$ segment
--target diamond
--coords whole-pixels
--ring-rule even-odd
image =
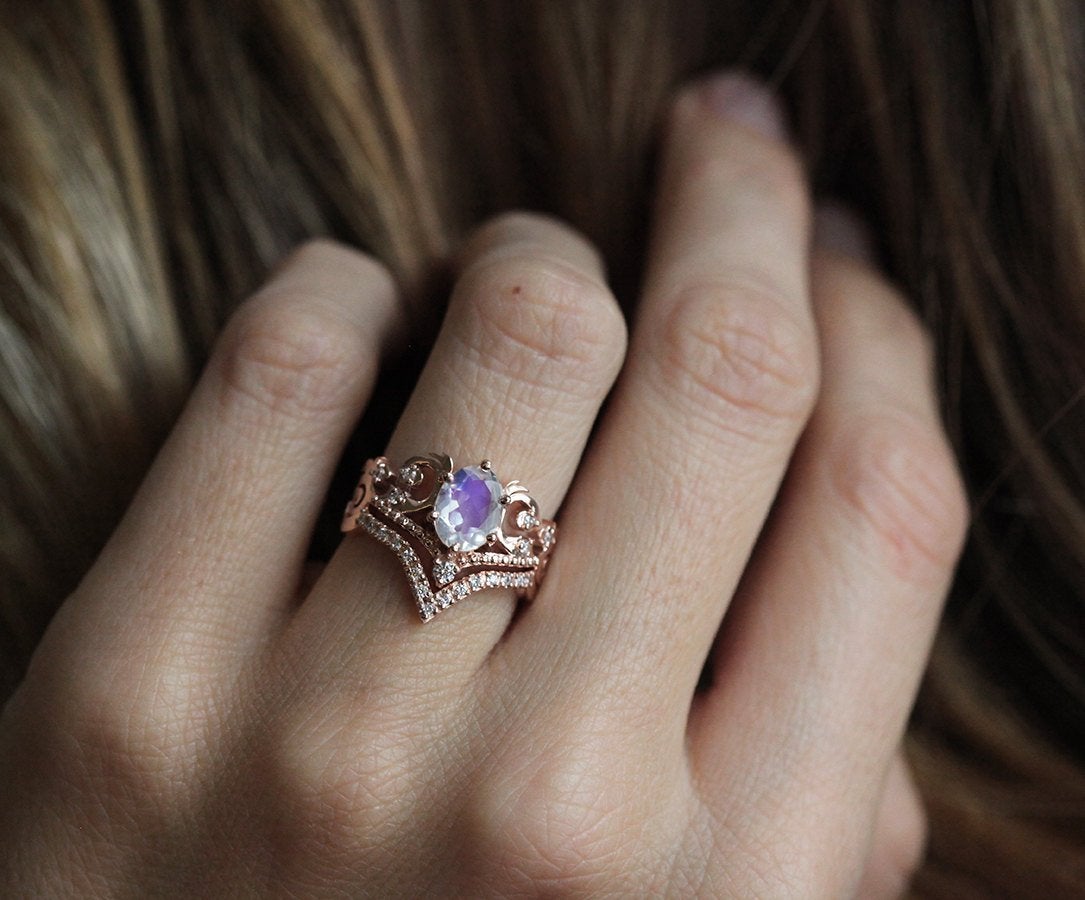
[[[440,560],[434,564],[433,570],[435,578],[439,584],[448,584],[455,576],[458,568],[451,562],[447,560]]]
[[[422,473],[420,468],[414,464],[410,464],[400,469],[399,474],[400,481],[409,486],[413,486],[419,483],[422,479]]]
[[[531,541],[526,538],[520,538],[516,545],[516,553],[522,556],[526,556],[530,555],[532,548]]]
[[[525,531],[534,527],[538,524],[538,519],[529,511],[525,509],[520,511],[517,515],[516,522],[518,528]]]
[[[549,548],[553,542],[555,537],[555,532],[553,526],[546,526],[540,531],[539,536],[544,548]]]
[[[472,551],[485,544],[489,534],[500,527],[502,512],[501,501],[502,486],[493,473],[478,466],[463,467],[453,473],[451,479],[441,485],[434,503],[434,527],[438,537],[446,546],[458,551]]]

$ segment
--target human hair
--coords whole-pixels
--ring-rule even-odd
[[[51,615],[85,572],[124,511],[227,316],[293,244],[324,234],[366,249],[392,269],[414,315],[416,346],[431,339],[445,301],[448,256],[468,230],[495,211],[522,206],[568,219],[602,249],[619,301],[632,310],[640,273],[661,111],[678,83],[714,67],[738,66],[761,74],[783,95],[816,192],[848,203],[870,222],[883,266],[910,299],[934,336],[942,411],[972,499],[972,528],[910,728],[906,747],[932,822],[929,853],[912,889],[924,896],[1085,894],[1082,836],[1085,792],[1085,359],[1085,13],[1071,1],[781,0],[772,3],[635,0],[218,2],[181,4],[88,0],[79,4],[7,4],[0,12],[0,482],[0,656],[4,695],[16,686]],[[378,444],[395,410],[373,417]],[[313,553],[325,552],[328,534],[320,532]]]

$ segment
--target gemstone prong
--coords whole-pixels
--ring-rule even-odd
[[[360,530],[387,546],[399,559],[423,622],[467,596],[486,587],[512,587],[521,599],[530,599],[555,542],[555,526],[551,520],[538,520],[538,506],[518,481],[503,484],[492,471],[490,460],[483,460],[483,465],[455,469],[449,456],[432,454],[423,473],[416,459],[390,471],[383,457],[367,461],[362,481],[344,514],[344,531]],[[504,510],[516,503],[515,527],[505,532]],[[421,498],[417,484],[424,479],[427,495]],[[383,482],[376,491],[371,490],[376,481]]]

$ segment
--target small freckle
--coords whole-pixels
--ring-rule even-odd
[[[512,288],[512,292],[513,294],[517,294],[521,293],[521,286],[517,285]]]

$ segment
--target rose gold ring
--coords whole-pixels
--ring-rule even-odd
[[[531,599],[537,590],[556,539],[556,523],[539,518],[537,503],[517,480],[501,484],[487,459],[476,465],[456,469],[450,457],[434,453],[408,458],[398,470],[393,470],[384,456],[366,461],[360,481],[344,513],[341,530],[346,533],[361,528],[394,551],[403,565],[423,623],[471,593],[490,588],[513,588],[520,599]]]

